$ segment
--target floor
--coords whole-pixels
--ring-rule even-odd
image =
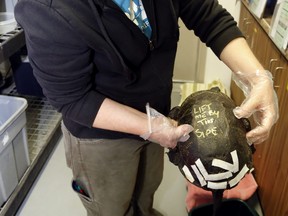
[[[70,171],[66,166],[64,145],[62,139],[60,139],[56,146],[54,151],[47,162],[27,196],[19,210],[16,216],[39,216],[37,215],[46,216],[85,216],[86,214],[85,210],[76,194],[72,191],[69,185],[72,178],[72,175]],[[155,196],[154,207],[165,216],[187,216],[188,214],[185,207],[185,196],[186,194],[185,181],[178,168],[169,162],[167,156],[165,156],[164,178]],[[255,206],[255,210],[258,212],[259,216],[263,216],[258,201],[255,197],[248,201],[251,206]]]
[[[40,174],[16,216],[39,216],[37,215],[46,216],[86,216],[85,210],[79,199],[70,188],[70,182],[72,178],[72,175],[70,171],[66,166],[63,143],[61,138],[53,153]],[[186,192],[184,179],[178,170],[178,168],[169,162],[166,155],[165,158],[165,164],[164,179],[155,196],[155,208],[161,212],[165,216],[187,216],[187,212],[185,208],[185,194]]]

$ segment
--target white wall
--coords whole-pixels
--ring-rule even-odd
[[[180,40],[179,38],[177,53],[175,61],[174,71],[174,75],[173,80],[180,80],[200,82],[204,82],[203,66],[205,65],[204,61],[205,57],[206,56],[200,55],[200,40],[195,36],[193,31],[189,31],[181,20],[179,20],[180,34]]]
[[[217,58],[211,50],[205,47],[204,49],[207,49],[207,52],[205,66],[205,73],[204,81],[205,83],[209,83],[214,80],[219,78],[224,85],[226,89],[230,92],[231,71],[228,67]],[[236,21],[240,20],[239,19],[240,9],[240,0],[219,0],[219,3],[225,8],[229,11]]]
[[[177,52],[174,70],[174,80],[187,80],[189,81],[209,83],[215,80],[220,79],[229,93],[230,87],[231,73],[230,69],[217,58],[211,50],[196,37],[192,31],[188,31],[182,22],[180,20],[179,24],[180,28],[180,39],[178,45],[178,50]],[[219,0],[219,3],[231,13],[235,20],[239,21],[240,7],[240,0]]]

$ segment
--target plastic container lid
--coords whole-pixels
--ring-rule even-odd
[[[17,117],[21,115],[22,112],[24,112],[28,105],[26,99],[18,97],[0,95],[0,135],[2,134]]]
[[[0,12],[0,34],[2,34],[6,33],[15,29],[17,25],[17,23],[14,17],[14,13],[8,12]]]

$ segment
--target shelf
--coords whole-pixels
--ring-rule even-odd
[[[261,19],[260,19],[253,14],[250,10],[249,7],[249,2],[248,4],[247,0],[242,0],[243,5],[249,10],[251,14],[254,18],[256,20],[266,33],[267,35],[273,43],[276,46],[275,42],[273,40],[270,35],[270,28],[271,20],[272,16],[263,15],[265,16]],[[279,52],[283,55],[286,60],[288,60],[288,52],[287,48],[286,50],[278,48]]]

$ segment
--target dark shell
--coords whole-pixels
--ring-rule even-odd
[[[220,190],[234,188],[247,172],[251,172],[253,167],[252,160],[252,153],[251,148],[248,144],[246,138],[246,132],[250,130],[250,122],[246,119],[237,119],[232,112],[235,107],[234,101],[226,95],[220,92],[219,88],[212,88],[211,90],[199,91],[190,95],[181,105],[172,109],[169,115],[169,117],[177,121],[179,125],[184,124],[189,124],[193,126],[194,131],[190,133],[190,138],[185,142],[179,142],[175,148],[169,150],[168,155],[171,162],[178,166],[182,174],[192,183],[197,186],[207,190]]]

